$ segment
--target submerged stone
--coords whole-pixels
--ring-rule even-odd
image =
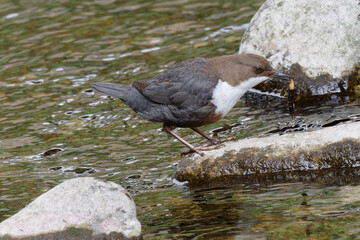
[[[183,157],[177,166],[175,178],[179,181],[188,181],[190,185],[203,184],[216,181],[220,184],[224,177],[259,175],[264,175],[283,172],[290,172],[313,171],[325,169],[336,169],[360,167],[360,122],[351,123],[322,129],[316,131],[300,133],[294,133],[278,136],[272,136],[260,138],[245,139],[234,142],[225,143],[225,147],[216,150],[208,151],[204,151],[205,155],[201,156],[197,154]]]
[[[65,181],[47,192],[41,195],[26,207],[16,214],[0,223],[0,239],[14,239],[18,238],[39,239],[73,239],[74,234],[83,236],[76,239],[104,239],[114,237],[114,239],[141,239],[141,225],[136,216],[136,209],[135,204],[130,196],[123,187],[112,182],[105,182],[89,177],[83,177]]]
[[[302,0],[298,1],[286,0],[267,0],[253,17],[242,39],[239,52],[255,53],[266,57],[274,68],[291,75],[296,79],[297,87],[301,91],[301,95],[319,95],[353,91],[355,86],[360,85],[359,79],[360,55],[360,23],[359,19],[360,5],[357,1],[349,0],[334,0],[320,1]]]
[[[59,148],[54,148],[47,150],[41,154],[44,156],[48,156],[53,155],[59,152],[63,151],[63,149]]]

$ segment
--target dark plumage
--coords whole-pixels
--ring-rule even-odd
[[[251,54],[235,55],[223,56],[210,59],[198,58],[188,60],[177,64],[169,68],[163,73],[148,80],[144,81],[136,81],[130,86],[106,83],[95,83],[92,87],[96,92],[121,99],[142,117],[150,121],[159,122],[164,122],[164,130],[178,139],[193,151],[201,153],[191,145],[177,135],[172,130],[177,127],[187,127],[191,128],[206,138],[213,144],[217,144],[218,142],[200,131],[197,127],[215,122],[227,113],[222,110],[228,102],[226,98],[233,94],[235,98],[240,98],[242,94],[250,88],[252,84],[256,84],[275,74],[275,72],[263,57]],[[224,99],[222,99],[222,91],[228,90],[230,95],[224,94]],[[251,85],[246,83],[249,79],[256,79],[251,81]],[[217,93],[215,98],[215,88]],[[277,76],[286,76],[277,74]]]

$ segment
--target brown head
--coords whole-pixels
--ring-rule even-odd
[[[271,78],[290,78],[289,76],[275,72],[275,71],[264,57],[258,55],[245,53],[247,54],[237,54],[233,55],[221,56],[209,59],[209,63],[212,69],[216,71],[220,79],[226,82],[232,86],[236,86],[245,81],[252,78],[264,77]],[[262,78],[265,80],[267,78]]]

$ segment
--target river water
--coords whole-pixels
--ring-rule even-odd
[[[95,94],[89,89],[93,82],[107,82],[129,84],[133,81],[151,78],[175,63],[194,57],[209,57],[236,53],[246,26],[263,1],[257,0],[230,0],[210,1],[188,0],[82,1],[47,1],[37,0],[19,1],[1,0],[0,6],[0,221],[10,217],[44,192],[67,179],[86,176],[113,181],[126,187],[134,198],[145,239],[356,239],[360,231],[360,192],[357,169],[346,169],[308,180],[287,182],[254,179],[231,186],[208,189],[192,189],[173,181],[174,170],[184,147],[161,130],[161,124],[147,122],[139,117],[120,101]],[[298,105],[296,122],[291,121],[284,98],[251,91],[240,101],[226,118],[202,129],[219,138],[234,137],[240,138],[312,130],[342,122],[359,121],[360,101],[358,96],[336,96],[308,105]],[[195,146],[206,142],[189,130],[182,129],[177,132]]]

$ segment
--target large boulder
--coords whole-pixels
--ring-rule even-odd
[[[234,142],[225,143],[225,147],[210,151],[204,151],[205,155],[201,156],[197,154],[183,157],[177,166],[175,177],[178,181],[182,182],[187,181],[191,186],[206,185],[223,185],[225,180],[227,185],[228,177],[242,177],[246,176],[246,182],[249,182],[248,176],[258,175],[268,177],[272,176],[286,178],[290,174],[292,179],[295,172],[312,172],[327,169],[340,169],[356,167],[360,167],[360,122],[355,122],[347,124],[324,128],[316,131],[299,133],[293,133],[284,135],[245,139]],[[238,178],[231,178],[240,183]]]
[[[133,200],[123,187],[112,182],[105,182],[89,177],[84,177],[65,181],[40,196],[19,212],[0,224],[0,238],[10,239],[15,238],[26,238],[37,239],[33,236],[42,236],[38,239],[66,239],[74,234],[74,229],[81,229],[84,235],[76,238],[80,239],[100,239],[95,236],[117,236],[116,239],[141,239],[141,225],[136,216],[136,208]]]
[[[267,0],[253,17],[242,39],[239,52],[245,52],[258,54],[267,58],[274,68],[294,76],[303,95],[316,95],[340,92],[353,92],[360,83],[359,77],[360,73],[360,6],[359,1],[349,0],[328,0],[324,1],[302,0]]]

